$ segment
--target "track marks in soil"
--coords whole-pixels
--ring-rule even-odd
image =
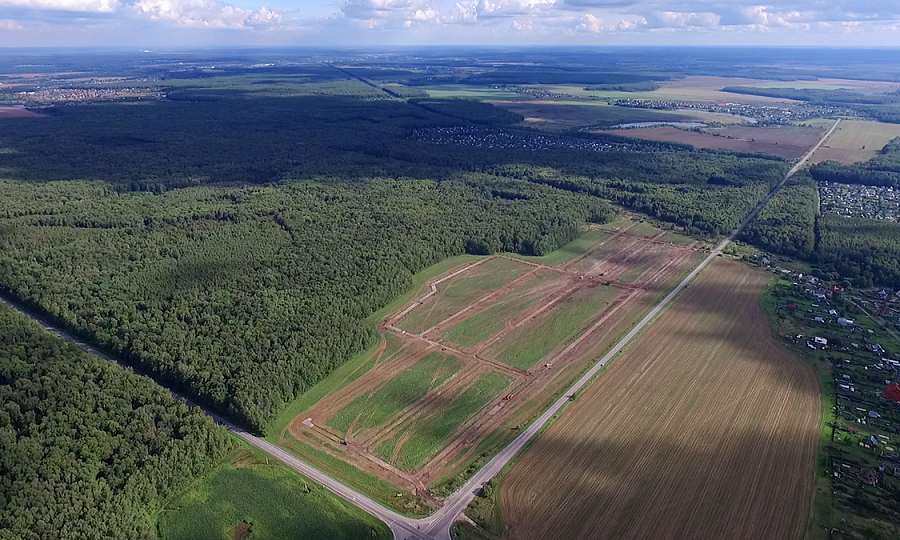
[[[501,506],[508,539],[665,539],[688,538],[703,540],[757,539],[792,540],[802,535],[809,513],[821,404],[817,379],[811,369],[774,342],[758,300],[767,276],[735,262],[719,261],[672,306],[525,454],[501,484]]]

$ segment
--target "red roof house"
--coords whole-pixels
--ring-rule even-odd
[[[900,402],[900,384],[894,382],[887,386],[884,395],[885,398],[896,402]]]

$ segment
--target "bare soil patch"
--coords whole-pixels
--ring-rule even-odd
[[[791,126],[765,127],[735,126],[722,128],[710,129],[705,132],[688,131],[672,127],[662,127],[604,131],[610,134],[651,140],[679,142],[693,145],[702,148],[716,148],[742,152],[759,152],[777,155],[791,159],[797,158],[805,154],[823,135],[824,129],[817,127]]]
[[[11,107],[0,107],[0,119],[9,118],[29,117],[36,118],[43,118],[47,116],[45,115],[33,112],[23,108]]]
[[[240,523],[228,532],[229,537],[233,540],[243,540],[250,537],[252,533],[251,527],[249,523],[245,522]]]
[[[628,349],[526,453],[501,483],[500,499],[506,539],[606,539],[791,540],[801,537],[810,515],[817,439],[821,417],[821,395],[814,371],[774,341],[758,299],[768,276],[732,261],[717,261],[637,342]]]

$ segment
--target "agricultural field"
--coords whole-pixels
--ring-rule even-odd
[[[771,81],[749,80],[718,77],[690,76],[682,79],[657,82],[661,86],[658,90],[647,92],[595,91],[584,90],[584,86],[572,85],[534,85],[530,87],[550,92],[570,95],[583,98],[620,99],[637,99],[726,103],[769,104],[790,102],[790,100],[757,96],[737,96],[720,90],[727,86],[736,86],[739,82],[743,85],[746,80],[749,85],[758,85]]]
[[[648,309],[654,299],[668,291],[703,255],[691,242],[665,240],[671,233],[623,218],[605,230],[590,228],[577,240],[546,257],[516,258],[504,255],[468,259],[433,276],[418,288],[418,294],[391,308],[376,325],[383,338],[380,345],[328,379],[312,390],[317,398],[296,414],[281,434],[293,451],[304,456],[309,453],[321,463],[323,455],[421,498],[433,507],[441,503],[431,492],[435,483],[464,469],[515,433],[513,428],[536,413]],[[367,489],[368,481],[344,476],[347,481],[383,500],[384,496]]]
[[[758,152],[769,153],[791,159],[802,157],[824,134],[826,129],[822,127],[808,126],[792,126],[758,127],[733,125],[722,128],[707,129],[702,132],[684,130],[667,126],[649,128],[603,131],[602,133],[660,141],[669,141],[690,144],[702,148],[717,148],[743,152]]]
[[[703,115],[677,111],[661,111],[614,106],[601,101],[565,101],[543,100],[521,101],[493,101],[494,105],[525,116],[524,126],[559,132],[586,126],[601,125],[605,126],[636,122],[701,122],[705,120]]]
[[[900,125],[872,121],[844,120],[826,143],[812,156],[811,163],[817,163],[828,161],[835,161],[847,164],[871,160],[891,140],[900,136]]]
[[[41,118],[47,116],[45,115],[30,111],[24,108],[16,107],[0,107],[0,119],[11,118],[23,118],[27,117],[32,118]]]
[[[414,88],[426,91],[430,97],[437,98],[477,98],[485,101],[504,100],[512,100],[529,99],[527,96],[508,90],[495,89],[481,86],[457,85],[446,85],[418,86]]]
[[[499,485],[500,514],[506,526],[503,539],[637,539],[658,538],[795,540],[803,535],[810,515],[817,443],[822,411],[820,387],[814,371],[774,341],[759,299],[768,275],[736,262],[718,261],[634,344],[548,429],[511,469]]]
[[[157,527],[159,540],[297,540],[315,538],[342,540],[390,540],[392,536],[387,526],[377,519],[340,499],[321,486],[302,477],[292,470],[266,457],[255,449],[242,445],[227,465],[179,495],[161,511]]]

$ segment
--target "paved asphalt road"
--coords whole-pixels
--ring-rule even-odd
[[[427,518],[413,519],[390,510],[297,458],[280,447],[250,433],[213,412],[203,408],[204,412],[241,439],[272,456],[351,503],[385,522],[391,529],[396,540],[450,540],[450,527],[483,486],[501,471],[506,464],[566,405],[570,396],[582,388],[619,352],[663,310],[707,267],[721,254],[723,249],[734,240],[791,176],[795,174],[834,131],[840,123],[839,119],[816,145],[792,168],[786,176],[729,236],[725,239],[672,291],[655,307],[622,339],[540,417],[480,470],[459,490],[451,496],[439,510]],[[86,352],[125,367],[121,362],[49,323],[17,304],[1,297],[0,302],[38,322],[46,330],[74,344]],[[174,396],[196,406],[182,396],[173,393]]]

